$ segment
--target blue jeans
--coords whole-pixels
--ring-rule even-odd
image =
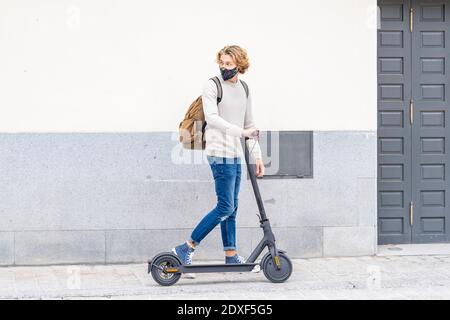
[[[214,229],[216,225],[220,223],[222,239],[224,250],[229,250],[236,249],[236,218],[238,203],[238,195],[240,186],[241,174],[241,160],[239,157],[231,158],[210,156],[206,155],[211,168],[215,183],[215,190],[217,197],[217,206],[209,212],[199,223],[194,229],[191,235],[191,240],[197,246],[207,234]]]

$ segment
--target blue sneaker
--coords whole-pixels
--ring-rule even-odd
[[[225,257],[225,263],[228,264],[240,264],[245,263],[245,259],[241,256],[237,254],[234,254],[236,255],[230,257],[228,256]]]
[[[225,263],[228,264],[240,264],[245,263],[245,259],[241,256],[237,254],[231,257],[226,256],[225,259]],[[257,273],[260,272],[260,267],[258,263],[252,270],[251,272],[253,273]]]
[[[172,251],[175,254],[181,259],[182,264],[187,265],[191,265],[192,263],[192,259],[195,249],[191,248],[186,242],[182,244],[173,248]],[[196,277],[195,273],[185,273],[184,276],[188,278],[194,279]]]

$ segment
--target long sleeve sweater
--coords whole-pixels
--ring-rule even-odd
[[[205,136],[206,146],[205,151],[207,155],[222,157],[244,157],[241,141],[243,129],[255,127],[253,116],[252,107],[251,91],[249,89],[249,95],[247,99],[245,89],[239,80],[235,84],[228,81],[224,81],[220,73],[217,74],[222,86],[222,97],[221,102],[217,105],[217,87],[213,80],[209,79],[204,83],[202,93],[202,103],[206,121]],[[246,141],[248,149],[254,160],[262,158],[260,146],[257,140],[251,138]]]

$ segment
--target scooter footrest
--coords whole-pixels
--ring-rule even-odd
[[[180,272],[185,273],[196,273],[217,272],[244,272],[253,270],[257,263],[246,263],[242,264],[236,263],[238,264],[202,264],[184,265],[180,266]]]

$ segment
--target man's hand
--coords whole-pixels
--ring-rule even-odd
[[[242,137],[246,137],[251,138],[258,137],[259,135],[259,130],[255,128],[247,128],[249,129],[244,129],[242,133]]]
[[[256,176],[258,177],[262,177],[264,175],[264,171],[265,169],[264,164],[262,160],[263,159],[257,159],[256,162]]]

